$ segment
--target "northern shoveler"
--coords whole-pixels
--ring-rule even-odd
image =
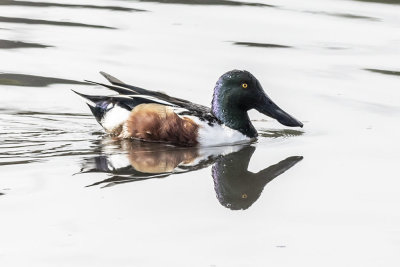
[[[250,72],[243,70],[232,70],[222,75],[217,82],[214,91],[211,108],[182,99],[173,97],[160,92],[152,91],[126,84],[118,79],[106,73],[100,72],[112,85],[87,81],[91,83],[104,86],[118,93],[116,96],[102,96],[86,95],[73,91],[88,101],[88,105],[99,124],[110,134],[121,139],[129,138],[152,142],[163,142],[183,146],[209,146],[232,143],[239,143],[254,140],[258,135],[248,116],[247,111],[254,109],[277,120],[284,125],[292,127],[303,127],[302,123],[278,107],[265,93],[260,83]]]

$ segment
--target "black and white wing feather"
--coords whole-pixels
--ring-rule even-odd
[[[153,91],[127,84],[118,79],[111,75],[104,72],[99,72],[113,85],[109,85],[88,81],[88,82],[104,86],[111,90],[115,91],[119,94],[133,99],[138,98],[147,99],[151,102],[148,103],[158,103],[169,106],[179,108],[176,113],[179,115],[186,115],[195,116],[201,119],[210,123],[214,123],[219,122],[217,118],[213,115],[210,108],[199,104],[193,103],[184,99],[173,97],[161,92]]]

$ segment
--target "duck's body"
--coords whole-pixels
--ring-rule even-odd
[[[172,97],[165,94],[144,89],[126,84],[108,74],[102,73],[113,85],[102,85],[120,94],[116,96],[90,96],[77,93],[90,101],[89,106],[93,114],[104,129],[110,134],[122,139],[129,138],[152,142],[162,142],[185,146],[210,146],[231,143],[239,143],[251,141],[257,137],[257,133],[247,114],[248,110],[254,108],[263,113],[275,118],[283,124],[290,126],[298,126],[303,127],[301,123],[286,113],[273,103],[263,91],[257,79],[247,71],[234,70],[223,75],[218,81],[215,88],[211,109],[182,99]]]
[[[104,116],[100,123],[108,133],[122,139],[129,138],[152,142],[163,142],[186,146],[193,146],[197,145],[204,146],[209,146],[226,143],[236,143],[248,141],[252,139],[228,127],[215,120],[200,119],[196,114],[188,115],[188,111],[160,104],[150,103],[148,104],[140,104],[129,110],[118,106]]]

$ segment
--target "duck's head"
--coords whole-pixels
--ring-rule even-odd
[[[216,117],[229,127],[240,131],[250,137],[255,137],[257,134],[248,117],[247,111],[254,109],[270,117],[275,119],[282,124],[291,127],[303,127],[303,124],[292,116],[285,112],[270,99],[263,89],[260,83],[250,72],[243,70],[233,70],[226,73],[220,77],[215,86],[212,104],[212,112]]]

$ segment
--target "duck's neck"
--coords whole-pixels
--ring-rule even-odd
[[[235,101],[230,100],[222,95],[215,91],[212,102],[212,111],[213,115],[217,118],[223,123],[230,128],[238,131],[250,138],[254,138],[258,136],[257,132],[250,120],[247,113],[247,110]]]

